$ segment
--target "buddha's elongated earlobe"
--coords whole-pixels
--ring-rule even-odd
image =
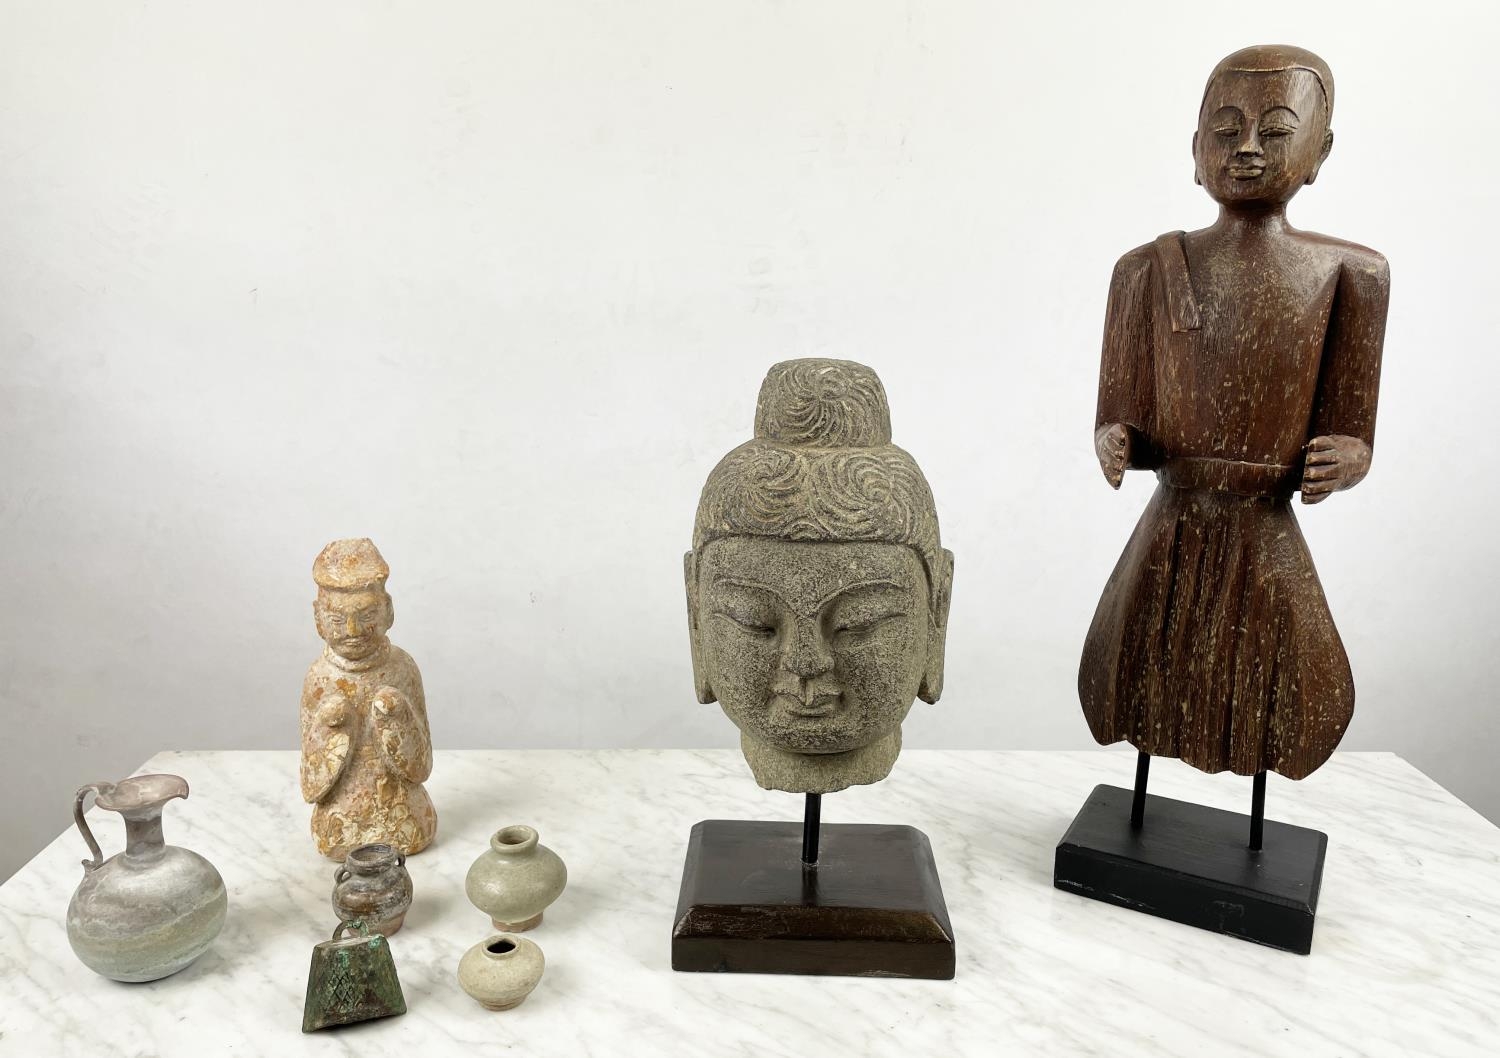
[[[953,553],[945,549],[941,553],[942,568],[933,574],[938,580],[932,603],[926,664],[925,670],[919,686],[918,695],[925,703],[934,704],[939,700],[943,688],[945,667],[946,635],[951,596],[954,561]]]
[[[1194,183],[1199,186],[1203,185],[1202,172],[1197,161],[1197,151],[1198,133],[1195,132],[1192,138],[1192,151],[1194,159]]]
[[[695,553],[690,551],[684,555],[684,573],[689,627],[692,670],[696,695],[701,704],[712,704],[718,699],[709,682],[700,641],[699,612]]]

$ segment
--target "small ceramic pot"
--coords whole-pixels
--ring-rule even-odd
[[[464,991],[490,1010],[506,1010],[519,1005],[536,987],[544,972],[545,960],[541,949],[531,940],[509,933],[497,933],[469,949],[461,959],[458,968],[458,979]]]
[[[563,861],[551,850],[539,844],[537,831],[529,826],[517,825],[503,828],[492,836],[489,849],[474,861],[466,875],[466,893],[471,902],[490,917],[495,928],[507,932],[520,932],[539,926],[544,911],[562,892],[566,884],[567,872]]]
[[[388,844],[378,843],[360,846],[350,851],[343,866],[336,872],[332,900],[333,909],[341,922],[363,920],[371,932],[390,936],[400,929],[413,898],[411,878],[405,867],[405,854]]]

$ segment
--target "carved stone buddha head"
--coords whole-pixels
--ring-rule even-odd
[[[841,360],[801,358],[772,366],[759,393],[754,438],[725,455],[704,485],[685,569],[694,675],[699,701],[718,702],[741,731],[743,752],[759,785],[771,790],[824,793],[883,780],[899,755],[902,723],[915,697],[935,703],[941,693],[953,556],[941,547],[934,503],[927,483],[911,455],[892,444],[888,403],[880,380],[868,366]]]

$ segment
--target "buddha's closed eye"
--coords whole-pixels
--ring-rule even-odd
[[[764,614],[730,608],[722,608],[715,611],[715,615],[725,619],[739,629],[751,635],[768,639],[776,634],[774,620]]]
[[[867,615],[860,615],[837,619],[831,628],[834,634],[842,638],[857,639],[870,635],[888,623],[907,616],[904,611]]]

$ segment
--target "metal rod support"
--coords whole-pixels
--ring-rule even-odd
[[[1253,779],[1251,825],[1249,847],[1252,851],[1261,851],[1263,844],[1264,820],[1267,774],[1264,770],[1256,773]]]
[[[814,866],[818,863],[821,813],[821,794],[807,793],[806,797],[803,829],[802,862],[805,866]]]
[[[1147,785],[1151,758],[1150,754],[1139,751],[1137,760],[1134,793],[1132,804],[1130,824],[1132,829],[1138,830],[1143,827]]]

